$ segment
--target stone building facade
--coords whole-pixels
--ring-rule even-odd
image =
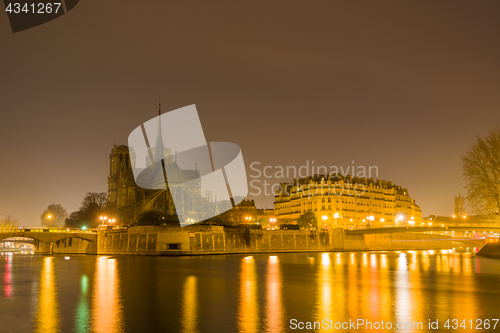
[[[164,147],[160,123],[158,129],[158,135],[155,147],[150,149],[148,158],[146,160],[146,170],[138,177],[147,177],[153,179],[157,179],[166,185],[166,189],[157,190],[145,189],[136,185],[132,169],[136,162],[134,152],[130,153],[128,146],[122,145],[113,147],[110,154],[110,168],[108,180],[108,199],[111,209],[121,224],[131,223],[139,213],[145,210],[158,210],[170,215],[176,215],[176,209],[168,186],[182,184],[199,178],[200,174],[195,165],[192,170],[180,169],[169,149]],[[181,209],[196,211],[196,201],[189,199],[195,196],[200,196],[200,189],[199,182],[190,182],[191,187],[187,188],[181,187],[181,191],[177,191],[176,195],[180,195],[183,203]],[[153,166],[151,161],[155,161],[157,155],[163,156],[163,165],[157,162]],[[164,170],[170,175],[167,183],[164,176]]]
[[[467,214],[466,215],[465,202],[465,198],[459,194],[458,196],[455,196],[455,211],[454,209],[455,218],[465,218]]]
[[[390,181],[386,181],[337,175],[314,175],[316,176],[298,179],[294,179],[292,183],[282,183],[275,196],[274,210],[278,220],[288,222],[297,220],[301,215],[310,210],[314,212],[318,221],[318,228],[342,227],[347,228],[388,226],[401,225],[420,225],[421,219],[421,209],[410,196],[407,189],[394,185]]]

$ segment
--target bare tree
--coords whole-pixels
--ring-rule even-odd
[[[104,193],[87,193],[82,202],[81,206],[81,210],[86,210],[93,206],[96,206],[103,210],[106,208],[108,200],[107,195],[107,193],[102,192]]]
[[[14,218],[9,214],[0,214],[0,227],[3,228],[17,228],[18,226],[18,220]]]
[[[41,221],[41,225],[44,227],[62,227],[68,215],[67,211],[59,204],[51,204],[44,210],[40,217]]]
[[[478,137],[476,142],[462,155],[463,172],[463,176],[466,181],[466,188],[468,192],[468,200],[474,211],[479,213],[500,215],[500,129],[492,129],[486,137]]]

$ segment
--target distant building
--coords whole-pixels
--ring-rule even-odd
[[[234,207],[229,210],[232,214],[232,218],[234,219],[234,223],[238,224],[242,224],[256,223],[258,213],[255,204],[254,200],[249,200],[245,199]]]
[[[392,184],[392,182],[379,180],[338,175],[314,175],[316,176],[298,179],[294,179],[292,183],[282,183],[280,189],[275,196],[274,211],[279,221],[296,221],[301,215],[310,210],[314,212],[318,220],[319,228],[337,227],[350,228],[368,226],[387,226],[421,224],[421,209],[410,196],[407,189]]]
[[[455,196],[455,217],[458,218],[466,216],[465,202],[465,198],[459,194],[459,196]]]

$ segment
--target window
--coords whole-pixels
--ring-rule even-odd
[[[164,250],[180,250],[181,248],[181,244],[164,244]]]

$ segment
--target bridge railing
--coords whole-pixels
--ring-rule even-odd
[[[97,233],[97,229],[90,229],[68,228],[40,228],[37,227],[33,228],[0,228],[0,232],[7,233],[40,232],[63,233],[87,233],[85,234],[93,233]]]

